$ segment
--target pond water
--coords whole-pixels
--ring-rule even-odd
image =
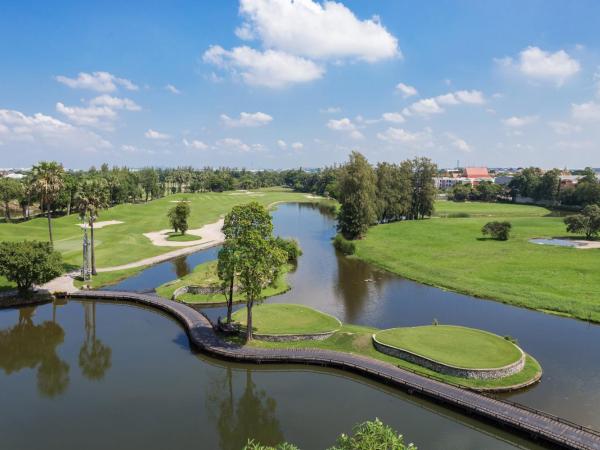
[[[344,322],[383,328],[431,324],[435,318],[441,323],[467,326],[486,330],[502,336],[509,335],[517,339],[520,345],[540,362],[544,370],[542,382],[528,389],[501,396],[600,430],[600,326],[581,321],[551,315],[446,291],[407,280],[354,258],[348,258],[336,252],[330,242],[335,233],[335,219],[325,209],[309,204],[283,204],[272,215],[277,234],[298,239],[303,251],[297,269],[288,276],[293,289],[283,295],[271,298],[268,302],[301,303],[334,315]],[[154,280],[172,279],[181,263],[173,261],[152,267],[138,276],[139,284],[133,278],[112,288],[116,289],[147,290],[162,283]],[[202,308],[212,321],[225,314],[225,308]],[[195,261],[206,260],[217,254],[215,249],[191,256]],[[188,270],[198,262],[189,262]]]
[[[36,336],[35,332],[14,331],[18,323],[29,323],[17,310],[0,311],[0,391],[6,420],[0,421],[0,436],[8,437],[8,448],[37,448],[42,441],[46,447],[81,448],[83,441],[87,449],[115,444],[128,448],[163,448],[190,444],[201,448],[234,448],[247,437],[252,437],[258,418],[252,416],[257,407],[270,443],[283,437],[308,450],[331,445],[336,434],[349,431],[355,422],[380,417],[424,449],[534,447],[516,437],[425,401],[332,370],[304,370],[296,366],[263,369],[214,361],[191,351],[186,336],[176,322],[156,312],[124,305],[97,304],[96,338],[111,349],[110,367],[100,379],[81,367],[89,363],[93,374],[105,367],[96,360],[103,354],[92,340],[81,354],[86,339],[85,314],[91,303],[72,302],[63,307],[39,306],[33,316],[33,325],[49,329],[38,331],[36,342],[43,340],[45,348],[38,349],[27,336]],[[295,271],[289,275],[292,290],[268,301],[306,304],[334,315],[346,322],[383,328],[429,324],[436,318],[441,323],[479,328],[518,339],[519,344],[541,362],[545,376],[540,384],[521,392],[503,395],[510,399],[600,429],[600,326],[483,300],[419,284],[377,269],[354,258],[347,258],[334,251],[330,239],[335,234],[335,219],[314,205],[281,205],[273,214],[277,234],[298,238],[304,253]],[[150,291],[158,285],[187,273],[197,264],[216,258],[217,248],[157,265],[111,288],[117,290]],[[224,314],[224,308],[204,308],[212,319]],[[41,433],[25,433],[33,419]],[[46,323],[57,323],[65,337],[61,338],[55,326]],[[51,333],[41,340],[39,333]]]
[[[565,239],[538,238],[534,239],[530,239],[529,242],[536,244],[543,245],[550,245],[566,247],[576,247],[583,246],[583,244],[569,240]]]
[[[271,445],[287,439],[305,449],[323,449],[333,444],[337,435],[350,430],[355,423],[377,417],[404,433],[407,439],[418,443],[421,449],[505,449],[517,447],[538,448],[534,444],[430,403],[334,370],[303,369],[296,366],[270,366],[266,368],[225,363],[194,353],[180,325],[168,316],[142,307],[109,303],[69,301],[28,308],[0,311],[0,395],[3,413],[0,428],[3,449],[74,449],[101,450],[116,448],[153,450],[198,448],[207,449],[240,450],[249,437]]]

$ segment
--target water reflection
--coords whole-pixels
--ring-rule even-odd
[[[69,382],[69,365],[57,356],[57,347],[63,343],[65,338],[65,333],[62,327],[53,321],[46,321],[38,325],[34,324],[33,317],[36,307],[19,308],[19,316],[17,324],[10,328],[0,330],[0,366],[8,376],[25,368],[37,369],[37,386],[39,394],[45,397],[55,397],[65,392]]]
[[[111,348],[102,343],[96,336],[96,302],[88,302],[83,303],[84,313],[84,318],[85,338],[80,350],[78,360],[80,369],[85,377],[90,380],[102,380],[111,366]]]
[[[190,267],[188,263],[187,257],[183,256],[184,257],[179,257],[172,260],[173,268],[177,278],[183,277],[191,272]]]
[[[285,440],[276,412],[276,401],[263,390],[257,388],[256,384],[252,380],[252,370],[245,370],[245,388],[237,400],[234,390],[234,382],[234,374],[231,367],[227,367],[225,371],[225,377],[211,380],[206,404],[209,417],[216,422],[219,436],[220,448],[224,450],[240,450],[250,438],[265,445],[275,445]]]

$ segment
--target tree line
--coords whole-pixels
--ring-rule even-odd
[[[436,192],[434,177],[437,173],[437,167],[429,158],[419,157],[396,164],[381,162],[374,168],[360,152],[352,152],[348,162],[340,168],[338,173],[336,198],[341,205],[338,217],[338,230],[345,239],[356,239],[362,237],[371,225],[402,220],[416,220],[431,216],[433,212]]]

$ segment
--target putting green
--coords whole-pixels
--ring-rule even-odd
[[[420,356],[445,364],[461,368],[480,369],[490,369],[503,367],[519,360],[522,354],[519,348],[508,340],[491,333],[475,329],[457,326],[441,325],[396,328],[380,331],[375,334],[376,340],[384,344],[414,353]]]
[[[283,335],[312,334],[332,332],[341,328],[342,324],[337,318],[306,306],[294,304],[263,304],[253,307],[253,327],[256,333],[268,335]],[[246,326],[246,308],[241,308],[233,314],[233,320]]]

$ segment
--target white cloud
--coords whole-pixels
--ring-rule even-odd
[[[148,129],[144,134],[146,138],[156,140],[164,140],[169,139],[169,135],[152,129]]]
[[[579,104],[571,104],[571,112],[573,119],[580,121],[600,121],[600,104],[590,101],[590,102]]]
[[[250,151],[251,147],[239,139],[235,138],[224,138],[217,141],[216,144],[219,147],[237,150],[238,151],[246,152]]]
[[[560,50],[553,53],[546,51],[534,46],[530,46],[520,52],[518,60],[508,57],[496,60],[500,65],[510,69],[514,69],[519,73],[533,80],[545,81],[555,83],[558,87],[571,77],[580,71],[580,63],[563,50]]]
[[[397,91],[402,94],[403,97],[406,98],[417,95],[418,93],[417,89],[414,87],[401,82],[396,85],[396,91]]]
[[[138,87],[128,79],[120,78],[108,72],[99,71],[91,73],[80,72],[76,78],[71,78],[60,75],[55,77],[57,81],[73,89],[85,89],[108,93],[116,91],[119,85],[120,86],[128,90],[138,91]]]
[[[235,31],[235,35],[242,40],[246,41],[250,41],[256,38],[249,24],[245,23],[241,26],[236,28]]]
[[[244,82],[250,85],[274,88],[281,88],[292,84],[309,82],[321,78],[324,72],[322,67],[310,60],[279,51],[274,50],[258,51],[245,46],[233,48],[230,52],[219,46],[212,46],[203,54],[203,61],[229,71],[234,75],[239,75]]]
[[[513,116],[506,119],[501,120],[505,126],[513,128],[520,128],[532,124],[538,120],[538,116]]]
[[[450,141],[450,144],[457,149],[462,152],[466,153],[471,152],[471,148],[469,144],[463,139],[451,133],[446,133],[446,135]]]
[[[287,147],[287,143],[285,141],[280,139],[280,140],[277,141],[277,145],[282,149],[286,149]]]
[[[194,149],[199,150],[205,150],[209,148],[209,146],[203,142],[199,140],[194,140],[188,141],[185,137],[182,141],[185,147]]]
[[[443,113],[446,110],[440,105],[458,105],[462,104],[477,105],[485,104],[485,99],[482,92],[475,90],[468,91],[466,90],[462,90],[444,94],[429,98],[419,100],[403,110],[404,115],[407,116],[414,114],[422,116],[426,116]]]
[[[411,146],[421,146],[430,147],[432,143],[431,130],[432,129],[426,128],[421,132],[410,132],[402,128],[389,127],[385,132],[379,133],[377,134],[377,138],[385,142],[392,144],[403,144]]]
[[[556,122],[549,122],[550,126],[556,134],[561,135],[568,135],[580,132],[583,128],[579,125],[562,122],[554,121]]]
[[[382,114],[382,119],[387,122],[396,123],[404,123],[405,119],[401,113],[391,112],[386,113]]]
[[[347,132],[349,136],[353,139],[358,140],[364,138],[364,135],[359,131],[354,123],[348,118],[343,118],[341,119],[330,119],[327,123],[327,127],[332,130],[337,131]]]
[[[176,95],[182,94],[181,93],[181,91],[171,84],[167,84],[164,89]]]
[[[246,21],[242,27],[238,35],[244,38],[254,36],[259,37],[264,48],[279,50],[296,55],[317,59],[355,58],[371,62],[397,57],[401,57],[397,39],[387,31],[376,17],[366,20],[359,20],[351,10],[342,4],[331,0],[321,3],[310,0],[240,0],[240,12]]]
[[[295,142],[291,144],[292,149],[297,150],[302,150],[304,146],[303,143],[299,142]]]
[[[110,143],[97,134],[61,121],[53,117],[39,113],[29,116],[15,110],[0,109],[0,136],[6,141],[28,143],[37,143],[59,148],[63,147],[76,149],[95,150],[112,147]]]
[[[429,98],[420,100],[412,104],[409,108],[404,109],[409,111],[409,115],[413,113],[424,116],[435,114],[438,114],[444,112],[444,109],[440,107],[435,98]]]
[[[486,103],[482,92],[475,90],[470,91],[462,90],[454,92],[455,96],[460,103],[480,105]]]
[[[273,117],[265,113],[259,112],[253,113],[241,112],[239,119],[234,119],[224,114],[220,116],[225,126],[232,127],[259,127],[264,126],[270,123],[273,119]]]
[[[56,102],[56,110],[69,119],[69,121],[78,125],[91,126],[107,129],[112,129],[112,122],[118,117],[117,110],[137,111],[141,110],[140,106],[130,99],[113,97],[105,94],[94,98],[88,102],[88,106],[83,107],[73,106],[67,106],[60,102]]]
[[[333,114],[341,112],[341,108],[339,107],[327,107],[329,108],[320,109],[319,113],[329,114]]]

